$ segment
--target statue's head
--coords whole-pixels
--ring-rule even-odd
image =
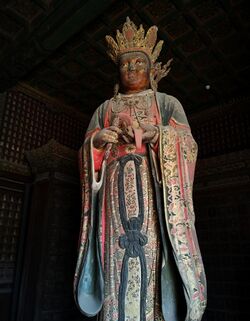
[[[124,53],[120,55],[118,63],[119,73],[119,77],[120,85],[122,92],[129,93],[139,92],[150,88],[150,77],[151,63],[149,57],[144,52],[140,51],[130,52]]]
[[[108,54],[114,62],[118,65],[120,78],[120,85],[125,92],[136,92],[144,90],[151,87],[155,92],[157,89],[157,85],[160,79],[166,76],[170,70],[170,64],[172,60],[168,61],[168,63],[162,67],[161,64],[156,62],[162,48],[163,42],[162,40],[157,43],[157,32],[158,28],[155,26],[151,26],[144,37],[145,32],[142,25],[137,29],[136,25],[127,17],[126,21],[123,26],[122,33],[117,29],[116,41],[110,36],[106,36],[106,40],[108,44]]]

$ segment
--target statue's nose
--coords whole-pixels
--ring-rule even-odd
[[[133,63],[129,63],[129,69],[128,67],[129,71],[134,71],[135,69],[135,64]]]

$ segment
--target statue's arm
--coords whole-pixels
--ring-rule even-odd
[[[87,150],[88,152],[89,157],[93,159],[94,163],[94,167],[97,172],[101,167],[102,162],[104,154],[104,149],[100,149],[96,148],[93,144],[94,137],[104,128],[104,123],[106,115],[108,104],[109,101],[106,101],[98,107],[94,113],[92,117],[86,132],[83,148]]]
[[[183,128],[190,129],[189,124],[183,107],[179,100],[173,96],[161,93],[161,97],[160,97],[163,108],[161,108],[161,111],[163,111],[164,115],[162,115],[164,125],[171,125],[171,121],[174,121],[178,128],[178,125],[183,126]]]

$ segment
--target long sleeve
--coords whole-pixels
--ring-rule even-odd
[[[162,179],[164,202],[164,209],[167,228],[174,255],[184,286],[187,305],[187,312],[186,321],[200,321],[204,312],[206,304],[206,281],[204,269],[198,243],[194,224],[195,220],[192,195],[195,165],[197,154],[197,145],[192,136],[190,128],[184,111],[179,101],[175,97],[165,95],[161,97],[161,110],[163,123],[160,129],[159,152]]]
[[[91,146],[92,142],[92,138],[95,133],[101,129],[104,125],[104,115],[108,104],[108,101],[99,106],[93,115],[85,135],[85,139],[83,144],[79,151],[79,160],[80,178],[81,186],[82,206],[82,210],[80,231],[79,244],[77,264],[76,266],[74,282],[74,292],[76,296],[76,289],[79,278],[81,271],[82,263],[87,244],[87,240],[89,231],[90,218],[91,202],[91,187],[93,176],[91,165],[94,164],[94,169],[98,171],[101,166],[102,156],[101,152],[99,153]]]

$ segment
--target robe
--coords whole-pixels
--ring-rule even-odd
[[[206,305],[206,283],[205,274],[194,225],[195,220],[192,197],[192,191],[197,150],[197,145],[193,138],[183,109],[179,101],[172,96],[157,92],[154,97],[159,117],[157,125],[160,133],[157,148],[149,144],[138,151],[133,148],[124,153],[119,150],[114,153],[112,149],[105,160],[105,152],[94,150],[92,140],[97,131],[110,125],[108,117],[112,99],[102,104],[94,114],[87,131],[84,144],[80,151],[80,164],[82,188],[82,216],[78,258],[74,282],[74,293],[76,302],[79,308],[85,315],[92,316],[99,313],[101,320],[138,321],[162,320],[167,321],[200,321]]]

